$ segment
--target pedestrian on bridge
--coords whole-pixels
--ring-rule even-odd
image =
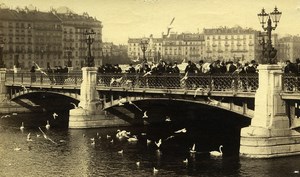
[[[32,66],[30,71],[31,79],[31,83],[36,82],[35,68],[35,66]]]

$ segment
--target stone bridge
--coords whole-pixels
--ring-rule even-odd
[[[136,75],[122,74],[118,75],[104,74],[99,75],[96,68],[90,67],[86,67],[82,69],[82,73],[77,74],[55,75],[46,75],[39,73],[32,75],[28,73],[8,73],[5,71],[1,71],[1,98],[8,98],[12,100],[31,94],[45,92],[66,96],[80,101],[78,106],[70,111],[69,128],[89,128],[93,127],[125,125],[129,122],[116,118],[107,118],[105,110],[117,106],[124,104],[131,104],[143,100],[153,100],[158,101],[163,100],[180,101],[196,103],[202,104],[223,109],[251,118],[251,126],[242,129],[241,134],[241,145],[240,150],[241,154],[252,157],[263,158],[300,154],[300,136],[298,128],[300,124],[298,113],[300,96],[298,89],[300,85],[298,76],[283,75],[280,65],[259,65],[259,75],[188,75]]]

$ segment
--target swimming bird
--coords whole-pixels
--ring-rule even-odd
[[[20,130],[23,131],[24,131],[24,124],[23,121],[20,127]]]
[[[195,145],[194,143],[191,149],[190,148],[190,153],[196,153],[195,149]]]
[[[109,142],[113,143],[115,141],[113,139]]]
[[[16,147],[15,149],[14,147],[14,151],[20,151],[22,149],[20,147]]]
[[[186,133],[187,132],[186,128],[184,128],[179,130],[178,130],[173,133]]]
[[[294,173],[295,174],[299,174],[300,173],[299,170],[295,170]]]
[[[166,117],[165,121],[168,122],[172,121],[171,120],[169,116],[166,116]]]
[[[31,138],[31,133],[28,133],[27,137],[27,141],[33,141]]]
[[[140,165],[140,162],[138,161],[137,160],[136,164],[139,168]]]
[[[184,161],[183,159],[183,163],[188,164],[188,160],[187,157]]]
[[[219,147],[219,151],[210,151],[210,155],[216,157],[221,157],[223,154],[222,150],[223,146],[224,145],[220,145]]]
[[[151,140],[147,139],[147,144],[148,146],[151,142]]]
[[[141,118],[148,118],[147,111],[145,111],[143,117]]]
[[[137,142],[138,140],[136,136],[137,135],[133,135],[133,137],[128,138],[128,142]]]
[[[57,116],[58,118],[58,114],[54,112],[52,116],[53,116],[53,117],[55,120]]]
[[[118,153],[119,154],[123,154],[123,150],[119,150]]]
[[[154,166],[153,169],[153,173],[157,173],[158,172],[158,168],[157,170]]]
[[[90,138],[91,141],[95,141],[95,138]]]
[[[95,146],[95,141],[92,141],[91,144],[93,146]]]
[[[45,127],[48,131],[50,129],[50,125],[48,120],[47,119],[47,123]]]
[[[158,139],[160,140],[157,142],[155,142],[156,145],[159,149],[162,143],[162,139]]]
[[[143,136],[145,136],[147,134],[143,132],[143,133],[140,134]]]
[[[109,135],[106,136],[107,140],[108,139],[112,137]]]

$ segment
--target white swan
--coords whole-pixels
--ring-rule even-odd
[[[23,121],[21,127],[20,125],[20,130],[23,131],[24,129],[24,124]]]
[[[123,154],[123,150],[120,150],[119,152],[118,150],[118,154]]]
[[[52,116],[53,116],[53,117],[55,120],[57,116],[58,118],[58,114],[54,112]]]
[[[193,144],[192,149],[191,147],[190,153],[196,153],[195,146],[195,144]]]
[[[27,137],[27,141],[33,141],[31,138],[31,133],[28,133]]]
[[[50,129],[50,125],[48,120],[47,119],[47,123],[45,127],[48,131]]]
[[[128,138],[128,142],[137,142],[138,140],[136,136],[134,134],[133,137]]]
[[[223,146],[224,145],[220,145],[219,147],[219,151],[210,151],[210,155],[216,157],[221,157],[223,154],[222,150]]]
[[[154,166],[153,169],[153,173],[157,173],[158,172],[158,168],[157,170]]]
[[[140,161],[136,162],[136,164],[139,168],[140,165],[140,162],[138,162]]]
[[[187,157],[184,161],[183,159],[183,163],[188,164],[188,160]]]

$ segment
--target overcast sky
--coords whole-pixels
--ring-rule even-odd
[[[300,34],[300,0],[82,0],[84,1],[76,0],[0,0],[7,6],[13,8],[18,6],[22,8],[31,4],[36,7],[41,11],[49,11],[50,7],[57,8],[65,5],[75,12],[79,14],[86,12],[91,16],[95,17],[103,23],[103,40],[113,42],[116,44],[126,44],[129,37],[146,37],[152,34],[156,37],[161,37],[162,32],[166,33],[167,27],[174,16],[175,18],[172,31],[180,33],[183,32],[202,32],[203,28],[213,28],[221,26],[225,26],[232,27],[236,25],[244,27],[250,27],[259,30],[261,30],[257,15],[264,6],[267,13],[273,11],[276,5],[283,14],[280,22],[276,30],[280,35],[291,34],[295,35]]]

